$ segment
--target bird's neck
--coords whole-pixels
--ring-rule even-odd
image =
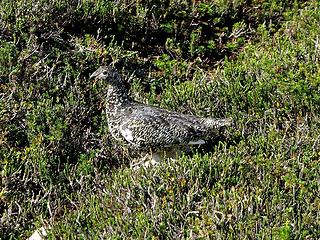
[[[113,112],[118,110],[117,109],[120,107],[126,105],[130,103],[130,98],[128,95],[127,91],[123,85],[124,84],[120,83],[116,85],[110,85],[108,89],[107,96],[107,111]]]

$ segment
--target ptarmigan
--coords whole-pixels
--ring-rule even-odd
[[[125,88],[121,77],[114,68],[104,66],[97,69],[90,77],[107,81],[108,85],[106,109],[108,125],[110,132],[116,140],[126,143],[128,147],[143,151],[151,149],[153,152],[174,146],[185,145],[204,144],[207,137],[216,132],[222,127],[231,125],[231,119],[222,119],[204,118],[188,115],[166,110],[158,107],[150,106],[140,103],[131,100]],[[159,157],[151,156],[158,161]]]

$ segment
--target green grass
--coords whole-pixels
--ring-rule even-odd
[[[320,39],[320,6],[318,1],[217,1],[165,1],[161,4],[155,1],[88,1],[77,4],[70,1],[0,1],[0,239],[26,238],[43,225],[52,227],[47,231],[50,239],[124,238],[143,239],[318,239],[320,235],[320,201],[319,197],[320,155]],[[203,149],[195,150],[193,154],[181,156],[177,161],[165,161],[153,168],[136,170],[129,169],[131,154],[110,137],[104,112],[106,83],[102,82],[92,83],[87,76],[100,65],[114,63],[124,76],[131,95],[139,101],[201,116],[232,117],[236,126],[225,130],[219,141],[214,140]]]

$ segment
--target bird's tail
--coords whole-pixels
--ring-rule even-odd
[[[204,122],[208,127],[208,128],[213,129],[220,129],[222,127],[227,127],[232,125],[233,124],[233,120],[231,118],[223,119],[216,119],[210,118],[206,118],[205,117]]]

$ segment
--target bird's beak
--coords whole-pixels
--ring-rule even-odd
[[[97,77],[98,76],[98,72],[96,71],[92,73],[89,78],[91,79]]]

